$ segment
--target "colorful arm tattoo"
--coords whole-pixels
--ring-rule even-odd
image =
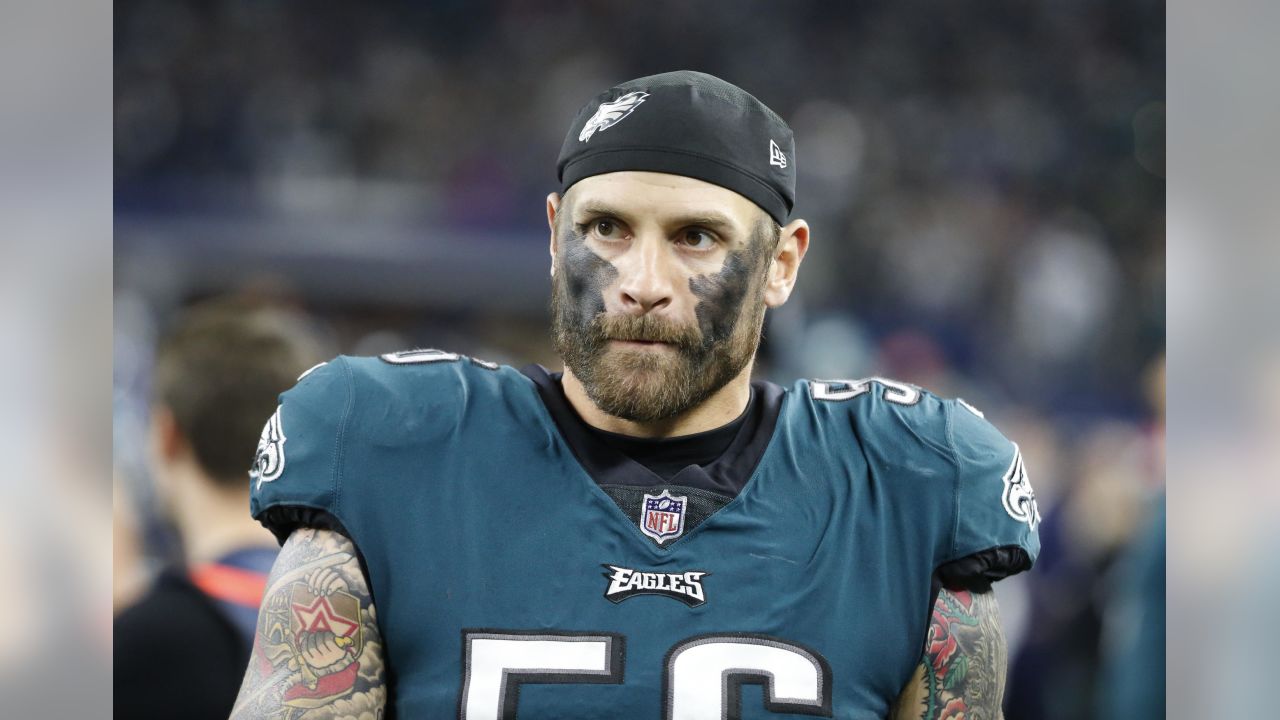
[[[1007,650],[994,594],[942,590],[934,607],[924,656],[914,675],[898,699],[892,716],[894,720],[1001,720],[1007,660]]]
[[[386,703],[386,679],[381,640],[368,587],[351,541],[333,531],[301,529],[292,533],[274,564],[259,613],[258,628],[248,667],[231,720],[310,720],[372,717],[381,719]]]

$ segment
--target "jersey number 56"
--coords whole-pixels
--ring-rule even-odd
[[[746,634],[714,634],[693,637],[675,644],[666,654],[663,681],[663,720],[735,719],[741,717],[741,684],[754,683],[764,685],[764,705],[771,712],[832,716],[831,670],[825,659],[813,650],[769,636]],[[527,683],[571,683],[622,684],[626,638],[619,634],[463,630],[464,678],[459,699],[459,716],[465,720],[510,720],[516,718],[520,686]]]

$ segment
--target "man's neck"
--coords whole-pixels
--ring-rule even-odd
[[[206,477],[187,476],[185,480],[182,497],[176,510],[177,520],[184,545],[186,561],[190,564],[212,562],[234,550],[252,547],[275,547],[274,536],[250,516],[248,485],[247,479],[242,487],[225,487]]]
[[[699,405],[679,415],[653,422],[642,422],[627,420],[604,412],[589,398],[583,385],[567,366],[563,371],[562,386],[569,403],[583,420],[592,427],[609,432],[637,437],[657,438],[689,435],[714,429],[730,423],[743,413],[750,399],[750,382],[753,363],[749,364],[723,387]]]

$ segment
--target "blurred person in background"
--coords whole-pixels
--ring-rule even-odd
[[[147,589],[148,581],[143,560],[137,510],[125,491],[119,478],[115,477],[113,481],[112,514],[112,607],[113,617],[136,602],[137,598]]]
[[[1174,497],[1183,523],[1196,529],[1195,542],[1174,533],[1181,546],[1175,554],[1179,567],[1172,569],[1180,577],[1171,596],[1170,615],[1187,619],[1192,613],[1220,612],[1226,620],[1202,635],[1203,656],[1179,659],[1175,681],[1191,675],[1206,678],[1207,691],[1196,706],[1232,718],[1270,717],[1274,712],[1274,701],[1268,690],[1274,682],[1275,632],[1270,621],[1280,586],[1280,524],[1274,520],[1280,513],[1280,417],[1280,346],[1274,346],[1243,359],[1240,377],[1247,379],[1239,408],[1221,438],[1213,438],[1214,453],[1198,450],[1192,476],[1202,486],[1193,494],[1182,488]],[[1230,510],[1203,520],[1194,515],[1196,503],[1225,502],[1219,498],[1207,498],[1230,483],[1241,483],[1231,489]],[[1221,597],[1220,588],[1239,577],[1226,599]],[[1186,549],[1191,544],[1204,545],[1193,553]]]
[[[1107,579],[1106,609],[1103,619],[1097,717],[1101,720],[1158,720],[1165,717],[1166,611],[1166,501],[1164,489],[1165,401],[1165,359],[1163,354],[1148,365],[1144,380],[1152,415],[1148,433],[1153,466],[1146,491],[1152,495],[1144,498],[1140,520],[1132,525],[1135,531]]]
[[[1113,576],[1103,626],[1097,716],[1101,720],[1160,720],[1165,717],[1166,611],[1166,518],[1163,494],[1153,502],[1143,527],[1139,527],[1131,544],[1117,564]]]
[[[277,395],[317,360],[321,349],[299,317],[285,311],[234,299],[219,299],[198,305],[184,314],[161,344],[156,354],[150,426],[151,468],[161,503],[179,533],[185,563],[163,571],[140,599],[117,615],[114,625],[114,716],[120,718],[225,718],[229,714],[249,652],[266,575],[277,554],[272,535],[246,514],[249,490],[246,474],[253,457],[262,415],[271,413]]]
[[[561,190],[546,197],[552,283],[552,337],[566,368],[559,374],[534,365],[518,370],[443,350],[411,350],[364,358],[340,357],[307,373],[282,399],[264,428],[252,476],[252,511],[285,543],[268,582],[254,650],[233,718],[511,717],[737,717],[743,705],[776,713],[905,719],[999,717],[1007,655],[991,583],[1029,569],[1038,551],[1039,513],[1020,452],[970,405],[887,379],[799,381],[789,390],[751,378],[766,311],[788,301],[809,243],[809,226],[791,215],[795,199],[795,151],[790,127],[754,96],[709,74],[681,71],[640,78],[606,90],[578,111],[557,164]]]
[[[1011,691],[1006,707],[1007,720],[1071,720],[1082,717],[1139,719],[1164,717],[1164,534],[1164,354],[1149,361],[1142,384],[1148,408],[1146,421],[1140,424],[1115,421],[1094,424],[1074,442],[1060,501],[1046,515],[1041,531],[1043,545],[1032,590],[1028,639],[1016,656],[1011,673]]]

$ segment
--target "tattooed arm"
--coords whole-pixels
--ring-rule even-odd
[[[897,720],[1003,720],[1001,705],[1003,699],[1007,659],[1007,650],[994,594],[990,592],[949,591],[944,589],[940,592],[933,611],[924,657],[897,701],[891,718]]]
[[[369,717],[381,717],[386,705],[386,677],[381,640],[368,587],[352,542],[340,534],[328,530],[298,529],[287,539],[270,573],[260,612],[253,650],[231,720],[297,720]]]

